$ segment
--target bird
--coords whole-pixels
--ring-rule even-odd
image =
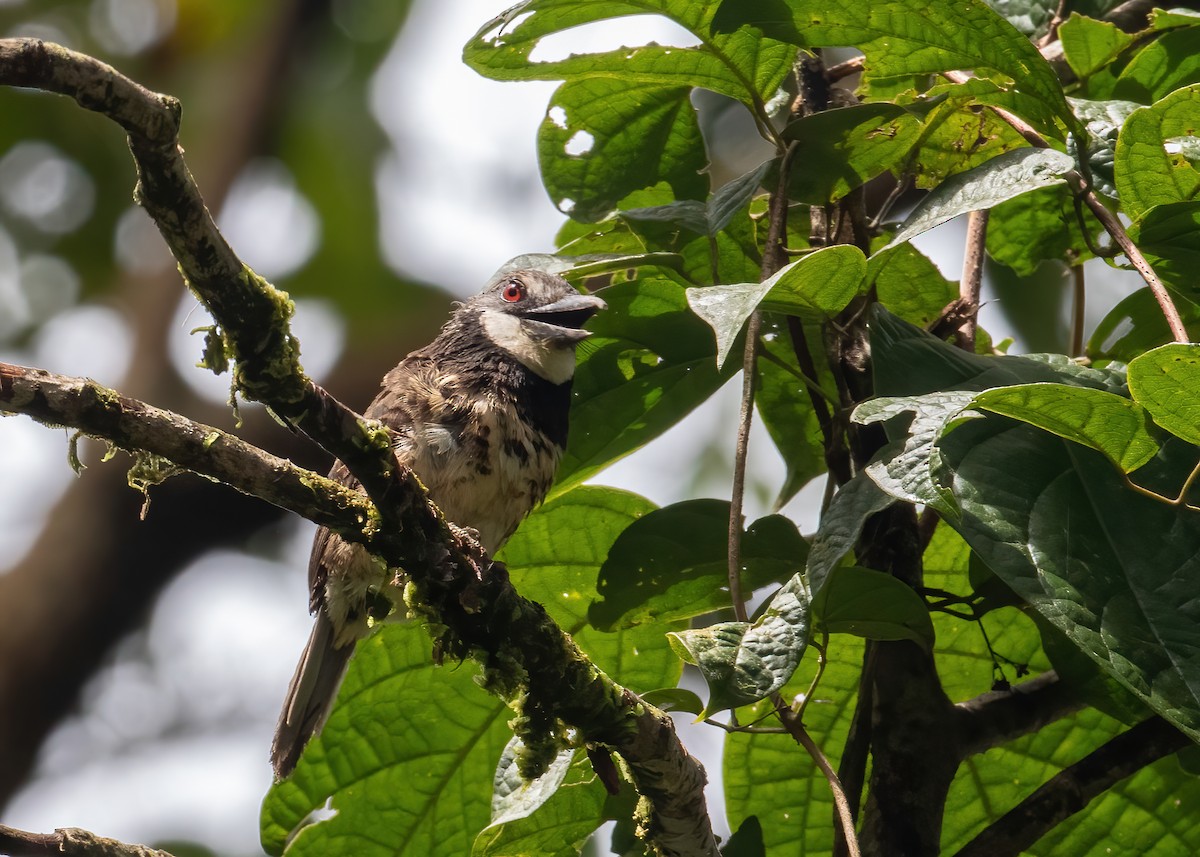
[[[540,270],[520,269],[497,274],[479,294],[457,305],[435,340],[408,355],[384,377],[379,393],[363,414],[389,428],[396,458],[416,475],[450,524],[476,537],[490,556],[500,549],[526,515],[546,497],[566,445],[576,345],[590,335],[582,326],[606,304],[599,297],[578,292],[560,276]],[[271,749],[271,761],[277,781],[292,773],[306,744],[325,722],[357,641],[368,635],[371,620],[387,613],[392,597],[379,591],[384,566],[363,548],[322,527],[315,534],[309,565],[310,611],[315,614],[313,629],[288,690]],[[340,461],[331,470],[330,479],[362,490]]]

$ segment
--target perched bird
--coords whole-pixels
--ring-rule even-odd
[[[498,274],[483,292],[458,306],[433,343],[409,355],[384,377],[381,391],[364,413],[391,429],[397,460],[413,470],[450,523],[474,531],[489,554],[498,550],[548,491],[567,440],[569,402],[575,363],[575,345],[589,335],[581,326],[606,304],[597,297],[578,293],[562,278],[533,269]],[[379,613],[381,566],[365,550],[322,527],[316,534],[309,564],[310,610],[316,614],[314,627],[288,691],[270,754],[277,778],[292,772],[307,741],[319,730],[329,711],[356,642],[368,634],[368,618]],[[330,472],[331,479],[358,487],[340,461]]]

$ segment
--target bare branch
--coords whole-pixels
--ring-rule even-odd
[[[966,318],[956,331],[957,346],[966,351],[974,351],[980,301],[986,244],[986,235],[989,212],[985,209],[973,211],[969,214],[962,277],[960,283],[960,302]]]
[[[1090,801],[1119,782],[1158,760],[1191,744],[1188,738],[1160,717],[1155,716],[1122,733],[1050,779],[1032,794],[977,836],[957,853],[957,857],[1013,857],[1022,853],[1046,833],[1087,806]]]
[[[97,857],[173,857],[168,852],[106,838],[78,828],[59,828],[52,834],[36,834],[0,825],[0,853],[9,857]]]
[[[988,692],[956,705],[962,757],[980,753],[1035,731],[1082,708],[1084,704],[1080,696],[1062,682],[1055,671],[1051,670],[1034,678],[1015,685],[1007,690]]]

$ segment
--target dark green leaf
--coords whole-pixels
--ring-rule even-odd
[[[1152,106],[1134,111],[1125,122],[1118,139],[1114,166],[1116,183],[1125,212],[1136,222],[1153,206],[1192,200],[1200,189],[1200,172],[1179,152],[1168,152],[1163,143],[1168,138],[1192,134],[1200,123],[1200,86],[1191,86],[1173,92]]]
[[[688,310],[684,289],[666,279],[644,279],[615,285],[603,293],[609,308],[590,323],[593,336],[578,347],[579,361],[575,376],[570,439],[552,494],[557,495],[596,474],[607,465],[637,449],[673,425],[719,388],[734,370],[717,371],[712,331]]]
[[[1200,289],[1197,285],[1195,273],[1200,262],[1200,200],[1156,205],[1145,211],[1141,221],[1134,233],[1138,245],[1153,266],[1155,271],[1173,290],[1181,292],[1192,300],[1200,300]]]
[[[588,608],[589,623],[604,631],[641,624],[687,618],[730,606],[727,574],[729,501],[700,499],[681,502],[649,513],[629,526],[614,543],[601,569],[597,586],[600,598]],[[792,522],[776,514],[752,523],[742,539],[743,590],[748,593],[769,583],[786,580],[805,564],[809,548]]]
[[[913,589],[890,574],[855,566],[837,568],[814,599],[812,607],[815,626],[830,633],[844,633],[874,640],[911,640],[931,651],[934,644],[934,630],[926,603]]]
[[[1092,256],[1076,217],[1072,195],[1067,187],[1059,186],[1036,190],[1002,203],[991,210],[986,237],[988,254],[997,261],[1007,265],[1024,277],[1032,276],[1043,261],[1056,260],[1069,265],[1079,264]],[[1085,221],[1093,235],[1099,234],[1100,226],[1091,213],[1085,210]]]
[[[646,702],[666,712],[672,712],[676,711],[699,715],[703,709],[703,702],[694,692],[682,688],[674,687],[647,691],[639,695]]]
[[[1069,155],[1050,149],[1023,148],[997,156],[981,166],[947,179],[920,202],[888,246],[899,244],[957,216],[975,210],[986,209],[1026,192],[1063,183],[1063,175],[1075,166]]]
[[[807,646],[810,627],[810,595],[802,574],[796,574],[773,596],[755,623],[723,622],[704,628],[668,633],[671,644],[679,656],[700,669],[710,691],[704,715],[754,702],[781,688],[792,676]]]
[[[731,836],[721,849],[721,857],[766,857],[762,826],[756,816],[748,816]]]
[[[811,591],[819,596],[833,571],[841,561],[854,547],[866,521],[870,516],[890,506],[894,501],[864,474],[860,473],[840,488],[823,514],[819,529],[813,539],[806,571]]]
[[[874,286],[879,302],[893,314],[915,325],[925,327],[937,319],[945,307],[959,296],[958,283],[945,278],[933,262],[909,242],[873,254],[869,260],[867,281]]]
[[[1155,456],[1160,448],[1149,431],[1150,418],[1146,410],[1132,400],[1106,391],[1054,383],[1038,383],[989,389],[977,395],[970,406],[1017,419],[1100,452],[1125,473],[1135,471]]]
[[[1195,445],[1200,445],[1200,345],[1171,343],[1152,350],[1135,359],[1129,364],[1128,377],[1130,391],[1136,401],[1147,409],[1156,423],[1173,434]]]

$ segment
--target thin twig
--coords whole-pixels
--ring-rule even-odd
[[[1083,264],[1072,265],[1070,272],[1072,279],[1072,314],[1070,344],[1070,354],[1074,357],[1080,357],[1084,351],[1084,331],[1086,303],[1085,274]]]
[[[168,852],[106,838],[78,828],[58,828],[51,834],[35,834],[0,824],[0,853],[9,857],[87,857],[173,857]]]
[[[966,316],[956,333],[956,343],[958,347],[969,352],[974,352],[979,309],[980,305],[986,243],[986,235],[989,213],[987,209],[971,211],[968,217],[968,221],[962,278],[960,282],[960,301]]]
[[[781,722],[791,735],[810,755],[827,780],[833,796],[836,810],[845,840],[849,857],[860,857],[860,851],[855,831],[853,814],[845,791],[836,773],[820,748],[813,740],[803,725],[796,713],[791,710],[780,694],[774,693],[771,698],[776,707]]]

